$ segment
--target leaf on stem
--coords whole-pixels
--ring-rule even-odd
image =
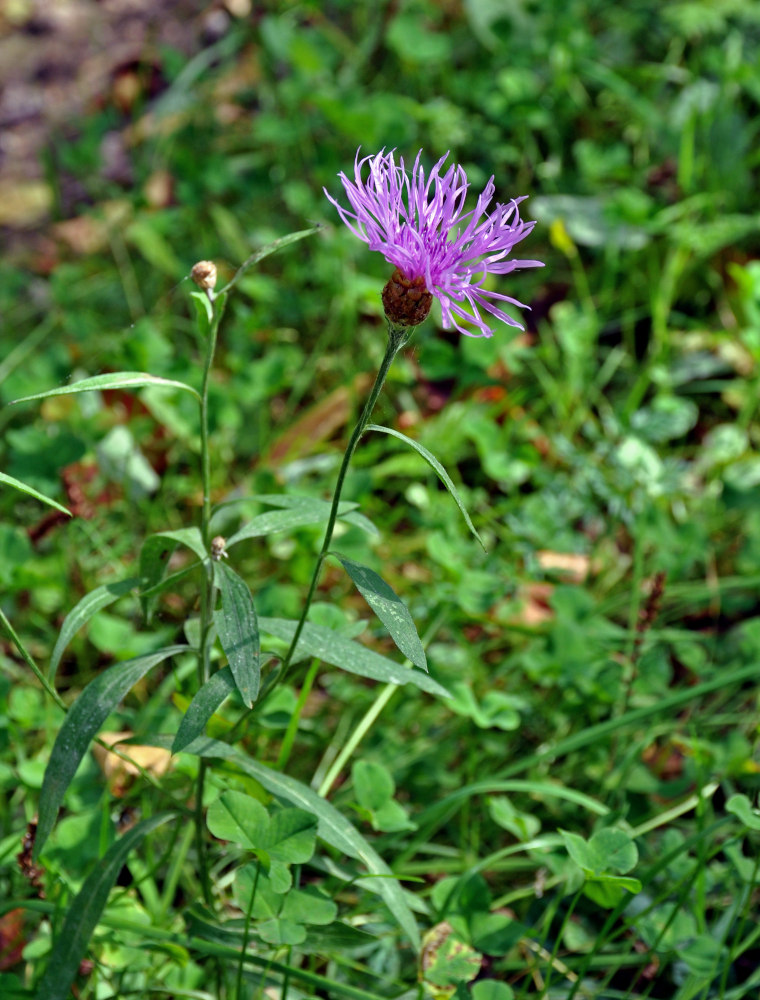
[[[192,387],[183,382],[152,375],[147,373],[123,371],[103,374],[91,377],[53,389],[16,399],[10,405],[61,395],[65,395],[97,390],[134,389],[146,386],[177,388],[188,392],[200,399],[198,392]]]
[[[260,683],[260,635],[254,603],[249,587],[241,577],[224,562],[215,564],[215,579],[221,595],[221,610],[214,613],[214,619],[221,644],[226,655],[236,685],[246,707],[250,708],[258,696]]]
[[[231,280],[217,293],[217,297],[229,291],[240,279],[247,269],[256,264],[266,257],[294,243],[314,234],[322,229],[321,224],[309,229],[295,232],[276,240],[251,254],[238,269]]]
[[[128,855],[147,835],[169,819],[173,814],[163,813],[140,822],[110,847],[88,876],[79,892],[68,908],[62,927],[54,942],[46,969],[38,985],[35,997],[39,1000],[65,1000],[86,951],[88,943],[105,907],[109,894]]]
[[[483,541],[473,524],[469,514],[460,495],[451,479],[443,466],[430,451],[417,441],[392,428],[382,425],[368,424],[365,430],[382,432],[397,438],[410,446],[425,459],[438,476],[458,506],[470,531],[485,550]]]
[[[181,721],[171,748],[172,755],[180,752],[195,739],[203,734],[206,724],[225,699],[237,688],[230,667],[224,667],[213,675],[197,692],[190,703]]]
[[[84,596],[66,616],[62,625],[51,656],[48,675],[51,681],[54,677],[64,651],[76,632],[100,610],[106,607],[136,587],[140,581],[136,576],[124,580],[105,584],[95,589]]]
[[[73,516],[71,512],[66,508],[53,499],[38,491],[29,485],[15,478],[4,473],[0,472],[0,482],[10,486],[20,491],[32,496],[38,500],[53,507],[63,513],[69,516]]]
[[[370,607],[385,626],[399,649],[415,666],[427,671],[426,655],[413,620],[407,606],[395,592],[374,570],[333,552],[339,560]]]
[[[177,545],[182,544],[191,549],[202,562],[207,556],[200,530],[196,526],[172,531],[166,531],[149,536],[143,543],[140,554],[140,599],[144,615],[148,624],[158,595],[155,591],[149,596],[145,593],[154,589],[163,578],[170,559]]]
[[[169,657],[189,651],[189,646],[174,645],[118,663],[101,673],[85,688],[69,710],[57,735],[45,773],[40,795],[38,823],[34,854],[37,858],[54,825],[58,810],[66,790],[73,777],[92,738],[100,729],[106,718],[127,693],[151,668]]]
[[[306,511],[313,511],[313,520],[305,520],[290,524],[284,519],[271,521],[272,527],[267,527],[267,522],[262,518],[268,518],[273,512],[267,512],[252,519],[227,541],[227,548],[246,537],[253,537],[311,523],[327,522],[331,506],[331,502],[313,497],[284,494],[257,494],[232,499],[216,505],[211,520],[212,532],[219,520],[218,515],[225,509],[232,506],[255,502],[289,510],[303,511],[306,518]],[[351,502],[340,502],[338,512],[338,518],[357,527],[376,538],[380,532],[369,519],[357,511],[358,504]]]
[[[412,684],[428,693],[442,697],[450,697],[450,693],[427,674],[406,667],[378,654],[358,643],[345,638],[329,628],[306,622],[304,626],[292,661],[309,656],[313,656],[356,675],[392,684]],[[292,641],[297,623],[289,619],[273,618],[261,618],[260,623],[261,630],[283,640]]]

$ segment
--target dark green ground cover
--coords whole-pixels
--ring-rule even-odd
[[[117,391],[8,408],[10,400],[92,374],[127,369],[198,383],[199,350],[185,276],[198,258],[213,258],[227,278],[257,245],[321,222],[325,230],[248,271],[226,313],[211,394],[214,501],[249,492],[329,496],[353,415],[385,348],[380,291],[390,269],[339,225],[321,187],[338,194],[337,171],[352,169],[355,151],[395,147],[409,160],[423,147],[428,165],[449,149],[478,191],[493,173],[500,198],[529,194],[523,215],[539,221],[524,250],[547,264],[497,284],[532,306],[525,334],[501,327],[490,342],[442,332],[435,312],[394,367],[376,417],[430,447],[454,476],[487,547],[482,551],[427,465],[384,434],[366,438],[344,493],[380,528],[376,541],[352,526],[340,537],[341,553],[378,569],[406,600],[426,644],[431,675],[455,695],[444,701],[403,686],[391,698],[329,795],[405,883],[422,932],[444,921],[483,957],[479,982],[457,988],[482,1000],[514,996],[707,998],[756,996],[758,988],[758,745],[760,462],[757,416],[760,321],[758,162],[760,4],[756,2],[434,2],[259,4],[190,64],[169,49],[150,53],[161,82],[124,111],[107,104],[76,124],[54,187],[79,194],[57,210],[94,233],[94,252],[75,253],[54,228],[54,262],[22,249],[1,266],[0,467],[79,513],[67,522],[12,489],[0,492],[0,607],[45,670],[65,613],[90,589],[133,574],[146,535],[198,521],[197,419],[191,397]],[[71,898],[115,837],[114,818],[152,816],[167,803],[145,779],[111,791],[90,755],[70,787],[58,825],[42,856],[44,903],[16,860],[61,718],[9,640],[0,649],[0,899],[26,909],[13,962],[13,922],[0,923],[0,992],[31,997]],[[177,823],[161,826],[129,860],[89,952],[95,971],[79,980],[79,997],[254,996],[267,979],[254,963],[236,984],[236,948],[240,937],[229,874],[241,851],[217,855],[213,915],[189,908],[200,897],[192,846]],[[333,986],[290,979],[288,996],[341,996],[340,983],[380,996],[417,995],[414,952],[377,896],[339,878],[340,854],[324,852],[301,870],[302,884],[334,896],[343,924],[310,927],[306,944],[275,948],[266,932],[253,951],[326,977]],[[58,667],[57,688],[68,705],[105,666],[179,640],[197,597],[189,576],[146,626],[134,594],[111,604],[74,637]],[[325,665],[317,674],[286,773],[317,785],[380,689]],[[316,526],[240,543],[233,565],[252,587],[259,615],[297,617],[322,535]],[[193,690],[193,667],[164,665],[136,687],[105,728],[174,734]],[[256,717],[228,735],[243,706],[229,700],[208,732],[261,762],[276,763],[305,668]],[[313,620],[355,634],[361,618],[371,647],[392,656],[393,645],[335,564],[323,579]],[[103,133],[128,128],[132,184],[105,179],[98,158]],[[175,799],[187,799],[196,761],[186,756],[160,782]],[[218,765],[210,786],[262,794],[256,781]],[[235,511],[218,529],[230,536],[241,521]],[[170,182],[170,197],[155,196],[156,179]],[[452,961],[454,985],[472,976]]]

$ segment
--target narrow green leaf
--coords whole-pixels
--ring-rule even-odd
[[[136,587],[139,582],[139,578],[133,577],[124,580],[105,584],[95,589],[84,596],[67,615],[62,625],[52,653],[48,673],[49,678],[53,680],[65,648],[78,630],[100,610],[106,607]]]
[[[409,610],[391,587],[373,570],[338,554],[334,553],[341,563],[370,607],[385,626],[399,649],[413,664],[427,671],[426,655]]]
[[[413,914],[409,908],[400,885],[389,868],[369,843],[341,813],[309,787],[286,775],[269,768],[224,743],[208,739],[199,739],[186,748],[186,752],[209,758],[219,758],[234,764],[261,783],[271,794],[317,817],[318,823],[317,833],[322,840],[343,853],[361,861],[368,869],[371,877],[361,878],[361,886],[379,895],[385,902],[391,912],[416,949],[420,946],[419,932]]]
[[[261,668],[260,663],[260,636],[254,603],[249,587],[241,577],[225,563],[221,562],[216,565],[216,580],[221,596],[222,610],[215,612],[214,619],[221,644],[226,656],[237,687],[246,707],[251,708],[259,693]]]
[[[236,688],[232,673],[229,667],[225,667],[215,673],[195,694],[182,719],[171,748],[173,754],[178,753],[196,738],[202,735],[208,721],[222,703]]]
[[[4,483],[20,491],[32,496],[38,500],[55,508],[61,512],[69,516],[73,516],[69,510],[51,498],[43,494],[27,484],[15,478],[4,473],[0,472],[0,483]]]
[[[36,1000],[66,1000],[82,959],[85,955],[88,943],[105,907],[110,892],[131,850],[141,842],[145,836],[172,817],[172,813],[162,813],[140,822],[110,847],[88,876],[79,892],[68,908],[64,922],[52,948],[46,969],[37,987]]]
[[[65,395],[97,390],[132,389],[148,386],[156,386],[181,389],[190,393],[200,400],[198,392],[190,386],[180,381],[164,378],[141,372],[132,372],[124,371],[103,374],[83,379],[77,382],[53,389],[23,397],[13,401],[10,405],[61,395]]]
[[[328,520],[331,505],[329,501],[306,496],[279,494],[254,494],[225,501],[216,506],[211,520],[212,528],[218,521],[218,515],[228,507],[254,502],[288,510],[313,511],[315,519],[299,522],[303,524],[324,522]],[[300,525],[277,521],[271,522],[274,526],[269,528],[266,521],[259,521],[257,516],[227,541],[227,547],[245,537],[255,537]],[[379,536],[379,531],[369,519],[358,512],[356,502],[340,502],[337,516],[345,522],[353,524],[371,536]],[[267,512],[259,517],[265,517],[273,512]]]
[[[37,858],[53,827],[63,796],[81,761],[91,740],[96,734],[109,714],[129,691],[151,668],[169,657],[189,651],[189,646],[174,645],[114,665],[99,675],[85,688],[69,710],[57,735],[45,773],[40,795],[38,824],[34,852]]]
[[[217,297],[229,291],[240,279],[247,269],[273,253],[318,232],[322,229],[322,225],[318,225],[309,229],[295,232],[278,239],[254,252],[243,262],[227,285],[217,293]]]
[[[200,531],[196,526],[195,527],[162,532],[149,536],[143,543],[140,554],[140,600],[145,618],[149,623],[158,595],[157,586],[163,578],[170,559],[177,545],[182,544],[189,548],[203,561],[207,556]],[[150,595],[145,592],[152,591]]]
[[[306,504],[300,504],[287,509],[265,512],[254,517],[240,528],[227,542],[227,549],[245,539],[264,536],[277,532],[317,523],[326,523],[329,517],[330,506],[326,501],[314,500]],[[356,505],[340,504],[339,515],[349,513]]]
[[[358,643],[345,638],[329,628],[306,622],[300,637],[294,658],[317,657],[327,663],[363,677],[394,684],[412,684],[428,693],[442,697],[450,697],[449,693],[429,675],[403,666],[378,654]],[[273,618],[261,618],[260,630],[286,641],[292,641],[297,623],[289,619]]]
[[[407,444],[425,459],[441,480],[459,508],[470,531],[485,550],[485,546],[481,537],[475,528],[458,491],[443,466],[428,449],[415,440],[394,429],[381,425],[367,424],[366,431],[378,431],[393,436]]]

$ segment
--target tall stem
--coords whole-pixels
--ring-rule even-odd
[[[324,539],[322,547],[318,556],[307,596],[292,641],[283,661],[280,678],[282,680],[288,670],[309,612],[316,590],[322,566],[330,547],[337,517],[343,485],[350,463],[359,441],[368,423],[392,363],[396,355],[407,342],[414,331],[415,327],[400,327],[388,321],[388,345],[374,383],[359,419],[350,437],[339,471]]]
[[[211,511],[210,458],[208,416],[208,391],[219,327],[225,308],[227,296],[223,294],[215,299],[209,296],[212,311],[208,331],[200,400],[201,474],[202,494],[201,533],[205,549],[209,552]],[[208,640],[211,627],[213,611],[213,576],[211,563],[209,558],[202,568],[200,622],[200,634],[198,650],[198,687],[202,687],[210,677],[210,653]],[[197,781],[195,812],[195,830],[199,872],[204,901],[211,904],[211,891],[205,851],[203,802],[206,770],[205,760],[200,759]]]

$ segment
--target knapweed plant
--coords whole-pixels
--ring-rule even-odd
[[[406,685],[409,698],[446,697],[449,692],[428,673],[425,647],[405,602],[376,571],[347,557],[334,544],[339,520],[371,532],[373,527],[343,490],[351,459],[365,434],[391,434],[427,461],[450,493],[471,533],[478,536],[457,490],[438,457],[397,429],[370,422],[393,360],[439,300],[444,325],[468,336],[491,337],[493,320],[520,325],[502,306],[523,304],[501,291],[504,275],[541,262],[510,256],[535,225],[520,219],[517,199],[493,206],[493,178],[471,208],[466,172],[443,157],[426,174],[421,152],[410,170],[390,152],[356,159],[353,179],[340,175],[348,205],[327,194],[347,227],[394,267],[382,294],[388,338],[384,357],[347,444],[330,501],[287,494],[231,495],[214,505],[210,487],[214,449],[209,430],[209,387],[227,302],[243,272],[267,255],[313,235],[314,229],[293,233],[252,256],[219,291],[215,264],[201,260],[192,270],[194,304],[205,357],[195,385],[133,370],[101,374],[25,398],[24,402],[100,390],[137,390],[148,385],[187,394],[197,403],[201,502],[199,523],[142,538],[136,574],[100,585],[67,613],[45,671],[39,667],[4,616],[4,626],[63,715],[42,783],[37,818],[24,845],[26,870],[45,894],[38,907],[51,916],[52,945],[34,994],[42,1000],[65,1000],[76,980],[76,996],[153,996],[153,989],[180,996],[237,998],[270,995],[357,997],[398,994],[398,982],[419,980],[444,993],[477,974],[481,962],[472,948],[447,946],[450,925],[440,925],[422,947],[423,936],[436,922],[434,913],[395,879],[391,862],[327,796],[397,686]],[[71,781],[92,746],[154,787],[155,812],[120,819],[125,832],[115,831],[109,805],[104,806],[100,858],[79,886],[46,877],[46,856],[61,808],[77,810]],[[56,691],[56,671],[72,638],[93,616],[129,593],[138,595],[147,631],[161,602],[192,578],[198,595],[183,629],[172,641],[105,668],[67,705]],[[323,664],[381,684],[370,711],[333,747],[331,765],[314,783],[303,783],[287,773],[312,687]],[[298,617],[258,617],[255,590],[235,566],[239,543],[322,522],[325,534]],[[399,649],[396,659],[377,653],[341,630],[309,620],[327,560],[343,569]],[[157,669],[189,695],[177,731],[105,734],[106,722],[134,686],[156,685]],[[388,831],[403,813],[387,787],[387,773],[368,765],[353,772],[363,809]],[[349,985],[349,969],[379,946],[399,951],[397,986],[358,975],[364,987]],[[300,689],[279,747],[273,747],[259,724],[287,680]],[[112,908],[114,888],[126,864],[131,890],[142,902],[139,921]],[[254,503],[267,508],[224,537],[222,529]],[[131,946],[109,950],[107,926],[130,938]],[[345,968],[326,960],[338,948],[351,957]],[[135,947],[149,953],[151,961],[134,958]],[[5,475],[5,483],[40,494]]]

